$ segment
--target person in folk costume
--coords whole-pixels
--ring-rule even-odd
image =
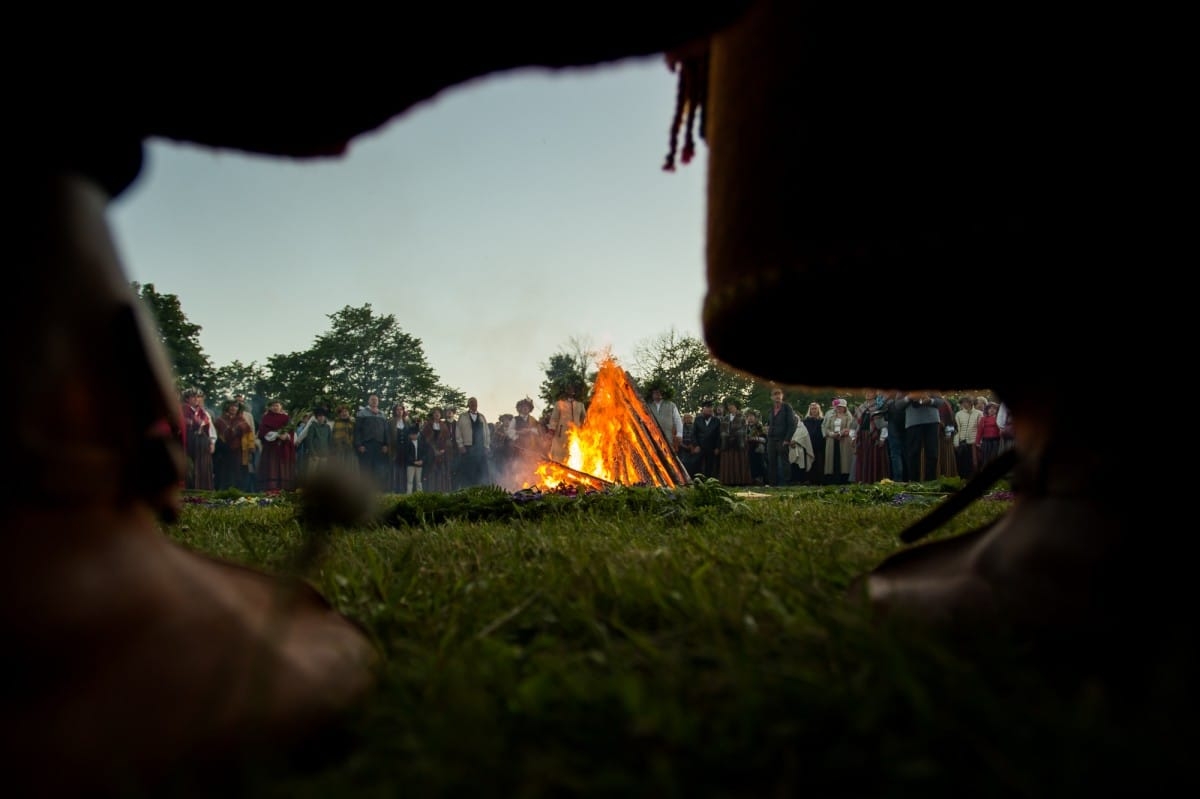
[[[890,456],[887,445],[888,432],[886,414],[886,397],[882,392],[868,391],[863,403],[856,409],[854,417],[854,429],[858,432],[854,442],[855,454],[853,481],[863,483],[874,483],[891,478],[890,465]]]
[[[1015,446],[1016,427],[1014,423],[1014,415],[1006,402],[1001,401],[998,406],[996,413],[996,422],[1000,429],[1001,437],[1000,452],[1002,453],[1011,449]]]
[[[853,428],[853,416],[848,412],[847,401],[843,398],[834,398],[830,412],[825,416],[822,427],[822,431],[825,441],[825,481],[829,484],[844,484],[850,481],[854,441],[857,433]]]
[[[909,480],[906,468],[906,433],[905,424],[906,412],[904,408],[898,407],[898,403],[902,396],[902,391],[892,391],[885,394],[885,411],[886,427],[888,435],[887,442],[891,479],[898,482]]]
[[[508,436],[508,429],[514,417],[512,413],[502,413],[497,418],[495,422],[491,423],[490,450],[489,460],[491,473],[498,484],[503,485],[513,454],[512,443]]]
[[[660,378],[654,378],[647,387],[644,399],[651,415],[657,422],[666,440],[673,450],[679,453],[681,459],[691,460],[693,442],[689,440],[685,447],[685,437],[691,439],[691,428],[694,423],[694,417],[686,421],[677,405],[673,400],[674,390]]]
[[[297,445],[303,445],[306,451],[305,464],[305,473],[316,472],[326,468],[333,457],[334,448],[333,441],[334,430],[332,422],[328,417],[328,409],[319,405],[313,410],[313,415],[303,427],[297,429],[295,440]]]
[[[305,438],[305,433],[313,417],[311,411],[306,411],[301,414],[299,419],[289,424],[296,458],[293,472],[296,477],[307,473],[309,469],[308,458],[308,448]]]
[[[454,439],[453,426],[444,420],[442,408],[434,407],[421,427],[422,437],[428,442],[430,449],[430,456],[423,470],[424,489],[429,492],[448,493],[453,489],[451,466],[455,444]]]
[[[222,414],[213,421],[217,436],[217,444],[214,454],[214,486],[218,491],[231,488],[245,489],[249,473],[248,462],[244,450],[247,434],[253,436],[254,432],[242,413],[240,403],[236,400],[231,399],[224,402]]]
[[[681,413],[682,432],[678,454],[680,462],[689,476],[694,474],[698,471],[699,449],[695,442],[694,432],[695,414],[691,413]]]
[[[999,425],[998,420],[999,403],[991,401],[985,403],[984,411],[977,421],[975,443],[977,454],[977,468],[981,469],[1001,454],[1002,442],[1002,430]]]
[[[789,485],[791,473],[791,464],[788,459],[789,444],[799,423],[799,418],[790,404],[784,401],[784,394],[781,387],[773,387],[771,391],[772,405],[768,410],[764,421],[767,433],[767,447],[768,479],[770,484],[777,487],[783,487]]]
[[[549,455],[550,459],[566,464],[569,458],[569,433],[574,429],[582,426],[586,417],[586,406],[578,397],[582,380],[576,377],[571,377],[564,384],[560,390],[549,420],[549,430],[553,437]]]
[[[701,413],[693,420],[693,437],[696,450],[696,472],[707,478],[718,479],[721,450],[721,421],[714,413],[714,401],[705,397],[701,404]]]
[[[452,442],[447,451],[447,456],[449,460],[449,467],[451,478],[451,490],[456,491],[464,487],[464,473],[462,463],[463,452],[458,443],[457,436],[458,419],[460,415],[457,408],[453,406],[446,406],[443,410],[443,421],[450,426]]]
[[[533,416],[534,403],[530,397],[524,397],[516,403],[517,414],[513,418],[507,429],[509,440],[515,444],[520,450],[542,456],[541,448],[543,441],[543,429],[540,420]]]
[[[244,393],[238,393],[234,397],[240,411],[247,424],[248,429],[243,439],[242,446],[242,458],[245,469],[244,483],[237,486],[248,492],[253,492],[257,490],[256,470],[258,459],[261,453],[261,443],[257,436],[257,425],[250,405]]]
[[[814,458],[804,476],[804,482],[811,485],[820,485],[824,483],[825,441],[822,430],[825,414],[819,402],[814,401],[809,404],[805,415],[801,420],[801,424],[807,429],[811,446],[814,454]]]
[[[332,424],[332,442],[333,448],[332,457],[337,460],[342,468],[354,471],[358,470],[358,458],[355,448],[354,440],[355,430],[355,420],[348,405],[342,404],[337,407]]]
[[[427,464],[431,465],[432,455],[432,449],[427,439],[422,436],[419,424],[413,423],[404,432],[404,440],[397,444],[398,451],[397,456],[405,471],[405,477],[404,482],[399,493],[412,494],[424,491],[424,470]]]
[[[955,416],[955,428],[953,440],[959,475],[965,479],[969,479],[973,477],[978,468],[978,451],[975,442],[979,419],[983,416],[982,409],[975,408],[975,397],[963,396],[959,400],[960,407]]]
[[[389,488],[394,493],[407,493],[407,478],[405,466],[401,459],[400,447],[408,441],[408,429],[415,424],[410,419],[410,414],[403,403],[397,402],[391,408],[387,429],[389,458],[391,462],[391,469],[389,477]]]
[[[815,452],[808,425],[799,422],[789,442],[788,455],[789,463],[796,465],[806,480],[810,472],[815,467],[816,461]]]
[[[766,443],[766,429],[757,411],[749,408],[745,413],[749,465],[753,484],[762,486],[767,482]]]
[[[896,406],[904,409],[905,414],[906,474],[909,481],[924,482],[936,479],[939,450],[942,437],[942,418],[940,409],[946,402],[941,396],[931,392],[908,392],[896,402]]]
[[[190,466],[186,485],[188,489],[210,490],[214,489],[214,470],[213,459],[217,438],[216,430],[211,416],[204,406],[204,395],[199,389],[191,388],[183,392],[184,402],[182,410],[187,455],[190,462]]]
[[[721,447],[718,465],[718,479],[723,485],[738,486],[752,485],[753,481],[750,466],[746,419],[740,409],[738,402],[728,398],[724,404],[725,412],[721,417]]]
[[[511,445],[511,454],[512,472],[514,479],[521,476],[531,477],[536,469],[537,461],[545,457],[544,445],[545,441],[545,433],[541,421],[533,415],[534,404],[531,398],[525,397],[517,401],[516,406],[517,413],[506,427],[506,434]]]
[[[485,415],[478,410],[478,401],[476,397],[469,397],[467,411],[459,416],[455,425],[455,442],[460,453],[457,463],[460,472],[459,479],[462,488],[485,484],[490,481],[489,467],[491,444],[491,429]]]
[[[354,442],[360,465],[360,472],[370,477],[375,483],[378,489],[385,492],[389,490],[392,474],[392,461],[389,448],[389,418],[381,408],[378,394],[373,393],[368,396],[367,404],[359,407],[355,417]]]
[[[295,473],[296,459],[295,444],[289,414],[283,411],[282,404],[279,400],[272,400],[259,423],[258,435],[263,447],[257,472],[259,491],[289,491],[295,487]]]

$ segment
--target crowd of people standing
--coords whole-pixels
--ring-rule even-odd
[[[220,414],[215,416],[204,407],[204,393],[192,388],[183,393],[181,410],[183,438],[188,460],[185,488],[200,490],[237,490],[249,493],[293,490],[300,475],[337,465],[368,475],[380,491],[397,493],[442,492],[493,482],[495,474],[493,445],[496,426],[479,411],[477,398],[471,397],[461,415],[452,408],[433,408],[422,420],[415,417],[399,402],[385,412],[376,393],[354,411],[344,403],[333,410],[320,406],[293,416],[276,400],[270,400],[257,423],[242,394],[222,402]],[[540,434],[545,426],[529,417],[533,403],[527,397],[518,404],[520,422],[512,432],[527,442],[529,433]]]
[[[847,397],[833,397],[827,411],[817,402],[811,402],[801,417],[777,387],[771,392],[772,406],[761,414],[755,409],[742,410],[736,401],[725,401],[714,421],[714,403],[704,400],[699,413],[680,413],[679,456],[689,474],[715,478],[727,485],[783,486],[801,484],[817,485],[878,482],[882,480],[922,482],[947,477],[970,478],[985,464],[1013,445],[1014,433],[1009,408],[984,396],[949,399],[933,393],[869,392],[853,407]],[[666,434],[671,429],[656,415]]]
[[[193,388],[182,393],[182,427],[188,464],[185,488],[202,490],[285,491],[295,488],[298,476],[336,464],[367,474],[381,491],[394,493],[441,492],[490,483],[518,489],[510,475],[532,474],[531,463],[542,457],[566,463],[568,432],[585,424],[586,405],[570,386],[540,417],[533,416],[534,404],[528,396],[516,402],[516,414],[506,413],[491,423],[471,396],[462,414],[451,408],[434,408],[422,419],[411,414],[402,402],[385,411],[375,393],[353,413],[348,405],[315,408],[294,418],[273,400],[256,423],[243,394],[227,399],[215,417],[205,406],[203,392]],[[682,412],[662,385],[655,384],[644,395],[645,406],[690,477],[702,475],[730,486],[868,483],[882,481],[928,481],[944,477],[969,477],[1014,443],[1009,408],[984,396],[949,399],[933,393],[868,392],[852,407],[847,397],[832,397],[828,411],[814,400],[801,416],[775,387],[768,410],[741,409],[737,401],[704,400],[697,412]]]

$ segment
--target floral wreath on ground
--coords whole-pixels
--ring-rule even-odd
[[[260,495],[247,495],[235,497],[217,497],[200,494],[188,495],[183,498],[183,503],[207,507],[265,507],[281,503],[283,499],[280,491],[270,491]]]

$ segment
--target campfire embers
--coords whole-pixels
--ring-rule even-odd
[[[624,371],[610,358],[601,364],[584,424],[568,433],[569,455],[566,465],[546,460],[540,461],[536,471],[541,485],[551,489],[563,484],[599,489],[614,484],[672,487],[688,483],[689,476],[661,429],[633,388]]]

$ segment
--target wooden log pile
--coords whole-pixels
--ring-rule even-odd
[[[601,364],[583,425],[574,432],[575,441],[584,460],[583,464],[572,462],[586,470],[582,471],[565,464],[561,479],[576,485],[586,485],[578,475],[585,475],[607,484],[638,485],[673,487],[689,483],[690,477],[672,446],[625,373],[615,362],[611,360]]]
[[[614,402],[627,420],[628,432],[619,442],[625,456],[621,460],[632,466],[632,471],[639,479],[631,482],[644,482],[652,485],[670,487],[686,484],[691,479],[670,443],[642,399],[638,396],[623,370],[613,363],[611,374],[605,375],[603,368],[600,376],[610,378],[602,383],[601,378],[597,379],[597,388],[607,388],[611,383]],[[598,390],[592,405],[607,400]]]
[[[572,468],[559,462],[543,458],[538,461],[536,471],[537,475],[546,480],[588,490],[603,490],[613,486],[612,482],[596,476]]]
[[[670,442],[633,386],[627,374],[612,359],[601,364],[583,425],[572,431],[572,446],[584,462],[571,461],[575,466],[546,458],[545,453],[514,447],[531,466],[530,485],[554,488],[561,484],[599,491],[614,485],[647,485],[670,488],[687,484],[691,479]]]

